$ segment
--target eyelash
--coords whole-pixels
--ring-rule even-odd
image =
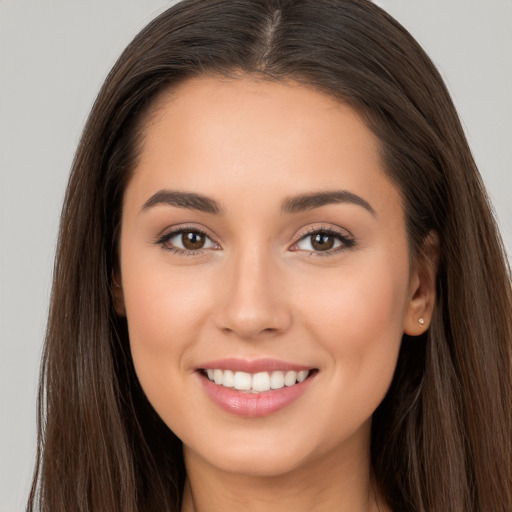
[[[305,231],[292,246],[290,250],[297,251],[301,251],[301,249],[292,249],[302,241],[314,235],[320,234],[335,237],[341,244],[331,250],[321,251],[312,250],[303,252],[309,252],[310,257],[326,257],[353,248],[356,244],[355,239],[350,235],[344,234],[330,227],[314,227]],[[197,256],[203,253],[203,251],[211,249],[210,247],[193,250],[180,248],[173,245],[167,245],[172,238],[184,233],[196,233],[204,237],[217,247],[214,247],[215,251],[220,245],[202,229],[191,226],[189,227],[185,226],[166,232],[155,240],[155,244],[160,246],[165,250],[181,256]]]
[[[195,250],[184,249],[171,245],[167,245],[171,239],[181,234],[188,233],[196,233],[204,237],[216,246],[220,245],[209,235],[203,230],[194,226],[182,226],[165,233],[156,239],[155,244],[160,245],[165,250],[181,256],[193,257],[202,254],[205,249],[200,248]],[[207,250],[211,248],[206,248]]]
[[[336,239],[340,242],[340,245],[330,250],[320,251],[308,251],[310,257],[327,257],[352,248],[356,245],[355,239],[350,235],[329,227],[313,227],[308,229],[300,235],[299,239],[294,243],[292,247],[297,246],[302,241],[315,235],[320,234],[334,237]],[[299,248],[294,250],[300,250]]]

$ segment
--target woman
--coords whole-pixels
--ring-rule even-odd
[[[187,0],[168,10],[142,31],[125,51],[107,79],[90,116],[76,156],[63,211],[45,355],[41,407],[41,449],[28,510],[226,510],[503,511],[511,509],[511,292],[509,271],[482,184],[448,93],[432,64],[410,35],[377,7],[367,1],[254,1]]]

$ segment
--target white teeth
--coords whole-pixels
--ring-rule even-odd
[[[218,369],[215,369],[213,373],[214,382],[219,385],[222,385],[223,383],[223,371]]]
[[[299,383],[304,381],[308,375],[309,372],[305,370],[301,371],[300,370],[297,374],[297,380]]]
[[[307,378],[310,372],[306,370],[298,371],[287,371],[259,372],[255,374],[240,371],[234,372],[230,370],[211,369],[207,369],[206,374],[209,380],[225,387],[234,388],[240,391],[247,391],[256,393],[280,389],[285,386],[289,387],[302,382]]]
[[[270,382],[270,388],[273,389],[279,389],[283,387],[284,387],[284,375],[282,371],[275,371],[271,373]]]
[[[288,371],[285,376],[284,378],[284,382],[285,386],[291,386],[295,384],[297,379],[297,372],[293,371]]]
[[[249,373],[237,371],[234,375],[234,382],[233,384],[235,389],[240,390],[247,391],[251,389],[252,383],[252,377]]]
[[[252,390],[259,392],[268,391],[270,388],[270,377],[268,372],[261,372],[253,375],[252,380]]]
[[[234,387],[234,373],[230,370],[225,370],[223,373],[223,380],[222,385],[226,387]]]

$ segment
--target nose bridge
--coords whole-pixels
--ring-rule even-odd
[[[284,288],[284,277],[276,258],[268,246],[251,244],[240,247],[231,256],[228,266],[226,287],[223,292],[218,319],[218,325],[223,331],[236,333],[243,338],[251,338],[263,335],[276,334],[284,331],[289,327],[291,320],[291,312],[288,305]]]

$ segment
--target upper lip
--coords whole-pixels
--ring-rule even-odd
[[[255,373],[267,371],[295,371],[312,370],[313,367],[306,365],[275,359],[269,358],[250,360],[235,358],[226,358],[207,362],[206,362],[197,367],[199,369],[214,369],[240,371],[253,374]]]

